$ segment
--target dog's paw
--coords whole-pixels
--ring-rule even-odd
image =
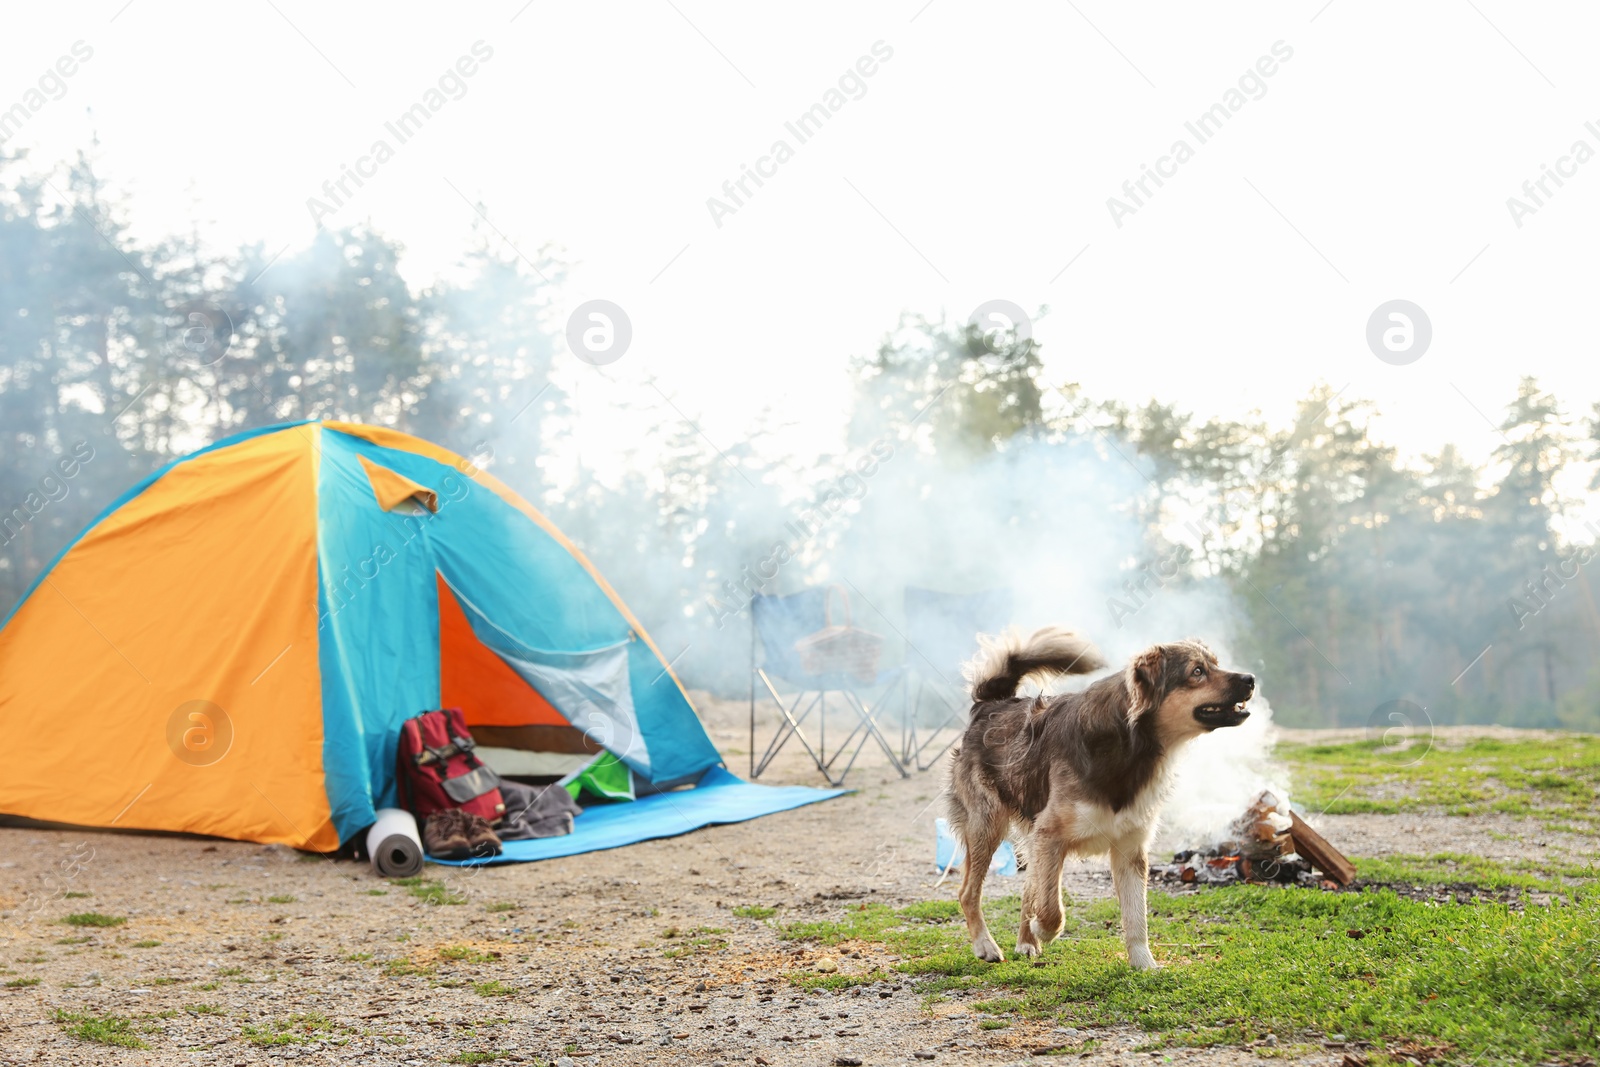
[[[1002,952],[991,936],[986,934],[973,942],[973,951],[980,960],[993,963],[1003,962],[1004,957]]]
[[[1030,941],[1024,941],[1019,939],[1016,944],[1015,948],[1015,952],[1018,957],[1028,958],[1041,956],[1043,951],[1042,946]]]
[[[1129,949],[1129,961],[1132,969],[1140,971],[1158,970],[1161,966],[1146,946],[1136,946]]]

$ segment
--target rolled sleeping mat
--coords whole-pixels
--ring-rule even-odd
[[[367,833],[366,845],[374,869],[381,876],[387,878],[411,877],[420,874],[424,867],[424,852],[415,816],[403,809],[385,808],[377,811],[377,820]]]

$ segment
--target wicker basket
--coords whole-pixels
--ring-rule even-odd
[[[853,627],[849,597],[841,585],[830,585],[825,596],[825,627],[797,641],[795,645],[803,669],[812,676],[844,674],[866,683],[872,683],[877,676],[883,641],[878,635]],[[833,620],[832,595],[837,590],[844,606],[844,624],[836,625]]]

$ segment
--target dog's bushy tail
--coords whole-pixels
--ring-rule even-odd
[[[1013,628],[997,636],[979,635],[980,653],[963,666],[963,676],[970,684],[974,703],[1013,697],[1024,679],[1033,676],[1044,678],[1060,675],[1090,673],[1106,665],[1097,650],[1085,637],[1058,627],[1043,627],[1025,639]]]

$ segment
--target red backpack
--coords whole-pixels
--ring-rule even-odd
[[[397,754],[397,781],[402,804],[421,820],[440,810],[455,808],[480,816],[492,825],[498,823],[506,812],[497,774],[478,759],[473,750],[475,745],[459,708],[427,711],[403,723]]]

